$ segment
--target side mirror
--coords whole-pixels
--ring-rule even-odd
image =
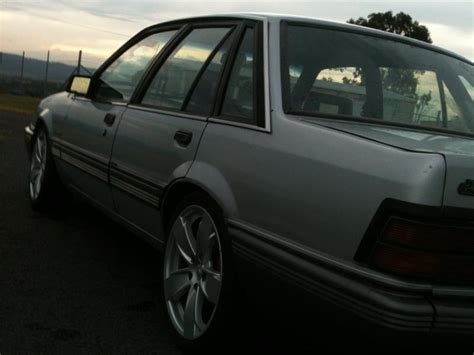
[[[92,78],[88,76],[80,75],[75,75],[70,78],[66,91],[79,95],[86,96],[89,92],[91,85]]]

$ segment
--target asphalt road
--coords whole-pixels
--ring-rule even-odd
[[[173,342],[165,322],[165,315],[160,305],[160,292],[156,278],[161,256],[149,246],[133,236],[98,212],[79,202],[74,202],[61,217],[37,214],[30,209],[26,188],[27,174],[27,157],[23,142],[23,129],[29,120],[29,116],[0,112],[0,351],[2,355],[27,353],[34,354],[42,353],[53,354],[98,353],[119,354],[132,353],[181,354]]]
[[[169,355],[182,353],[176,346],[166,323],[165,312],[160,306],[161,298],[160,287],[157,280],[162,255],[97,211],[81,202],[73,201],[60,216],[37,214],[30,209],[27,193],[27,157],[23,141],[23,129],[30,119],[27,115],[0,112],[0,354],[133,354],[140,353]],[[252,319],[252,311],[232,344],[225,344],[221,354],[255,352],[265,354],[286,353],[301,354],[322,352],[275,328],[271,320]],[[260,332],[264,327],[268,332]]]

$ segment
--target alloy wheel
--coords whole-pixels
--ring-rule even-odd
[[[44,131],[40,131],[36,137],[31,157],[30,171],[29,182],[29,190],[30,196],[34,201],[38,198],[43,182],[46,168],[47,152],[47,139],[46,135]]]
[[[164,259],[164,293],[166,305],[172,323],[176,330],[186,339],[193,340],[203,335],[210,325],[216,311],[222,286],[223,267],[222,260],[222,251],[218,231],[210,214],[203,207],[193,205],[185,208],[175,221],[171,229]]]

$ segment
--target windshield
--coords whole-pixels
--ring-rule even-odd
[[[434,129],[444,129],[465,133],[474,133],[474,106],[472,97],[474,80],[473,65],[445,54],[393,40],[338,30],[323,29],[306,25],[285,25],[282,30],[282,83],[285,112],[311,116],[367,120],[413,125]]]

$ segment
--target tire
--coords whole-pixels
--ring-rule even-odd
[[[170,326],[180,347],[188,351],[199,351],[205,349],[207,353],[218,349],[219,344],[232,333],[230,321],[232,317],[233,291],[235,282],[230,241],[227,234],[222,213],[216,203],[206,195],[202,193],[194,193],[181,200],[167,226],[167,240],[163,259],[162,280],[163,303],[167,313]]]
[[[57,209],[65,200],[67,193],[62,184],[57,174],[51,151],[50,143],[46,129],[40,125],[33,138],[33,142],[30,159],[30,165],[28,183],[28,193],[31,206],[33,210],[41,212],[49,212]]]

